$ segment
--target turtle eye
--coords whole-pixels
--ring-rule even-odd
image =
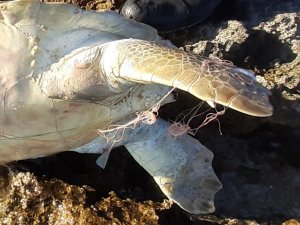
[[[119,12],[123,17],[135,20],[140,21],[144,20],[145,15],[147,14],[145,11],[146,6],[145,4],[144,6],[142,2],[141,3],[137,3],[134,1],[126,1],[122,6],[119,11]],[[142,4],[142,5],[143,6],[139,5]]]

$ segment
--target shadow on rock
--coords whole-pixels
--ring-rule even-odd
[[[231,61],[238,66],[245,67],[252,70],[267,70],[274,67],[275,64],[279,65],[285,63],[291,62],[295,59],[297,55],[291,50],[291,46],[287,43],[283,43],[279,40],[278,35],[272,34],[262,30],[251,30],[248,37],[242,44],[233,46],[229,51],[224,54],[224,57]]]

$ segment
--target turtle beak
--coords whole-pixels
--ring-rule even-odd
[[[266,97],[260,96],[259,95],[259,99],[250,99],[244,96],[239,95],[231,99],[227,99],[227,101],[219,101],[220,104],[224,105],[241,112],[252,116],[261,117],[267,117],[272,115],[273,113],[273,108]]]
[[[207,85],[202,85],[199,89],[200,83],[199,85],[195,84],[189,91],[201,99],[205,99],[211,106],[215,105],[211,103],[218,103],[225,106],[236,110],[249,115],[259,117],[264,117],[271,116],[273,112],[273,107],[269,101],[270,91],[258,83],[255,79],[244,74],[244,70],[239,70],[241,69],[235,67],[231,68],[224,68],[222,74],[216,74],[213,80],[209,81],[201,81]]]

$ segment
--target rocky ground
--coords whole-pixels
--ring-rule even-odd
[[[287,224],[299,224],[300,214],[300,152],[299,148],[300,130],[300,7],[299,0],[229,0],[223,2],[210,17],[200,24],[183,30],[162,35],[185,50],[211,57],[215,56],[230,61],[239,66],[255,71],[258,81],[272,91],[271,101],[274,106],[274,116],[263,119],[251,117],[229,110],[220,119],[222,136],[219,130],[219,124],[215,122],[203,128],[197,133],[196,138],[215,153],[214,168],[223,184],[223,188],[216,196],[215,203],[217,211],[212,215],[195,217],[184,212],[177,206],[167,201],[151,178],[131,157],[124,148],[114,149],[105,171],[95,165],[96,155],[81,155],[74,153],[63,153],[45,158],[12,163],[0,169],[0,224],[161,224],[165,225],[178,224],[194,225],[205,224]],[[180,91],[178,101],[163,108],[160,113],[165,119],[174,119],[178,113],[197,104],[198,100]],[[100,10],[109,8],[115,10],[121,5],[122,1],[106,0],[93,1],[87,0],[68,0],[67,2],[91,9]]]

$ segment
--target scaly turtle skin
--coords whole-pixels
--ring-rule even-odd
[[[108,133],[109,140],[97,134],[97,129],[104,129],[113,124],[124,124],[133,119],[136,112],[147,110],[161,99],[175,87],[189,92],[199,98],[211,103],[219,103],[250,115],[259,116],[268,116],[272,114],[272,107],[268,100],[269,92],[254,80],[247,76],[245,71],[234,66],[203,58],[177,49],[169,43],[160,39],[155,29],[149,26],[120,17],[117,13],[108,11],[100,13],[82,10],[75,6],[63,4],[45,4],[38,1],[18,0],[0,4],[0,37],[0,102],[2,111],[0,115],[1,136],[0,141],[0,163],[43,156],[69,150],[88,153],[105,153],[98,160],[98,164],[105,165],[105,159],[108,151],[103,151],[113,146],[124,145],[138,162],[152,175],[164,193],[185,210],[194,214],[214,212],[213,195],[222,187],[211,166],[213,154],[196,140],[187,134],[175,139],[168,134],[169,123],[159,119],[152,125],[137,123],[134,128]],[[163,100],[162,104],[174,101],[172,93]]]
[[[221,0],[127,0],[120,9],[120,14],[126,18],[134,19],[134,20],[148,24],[163,32],[180,29],[199,23],[209,16],[214,9],[218,6]]]

